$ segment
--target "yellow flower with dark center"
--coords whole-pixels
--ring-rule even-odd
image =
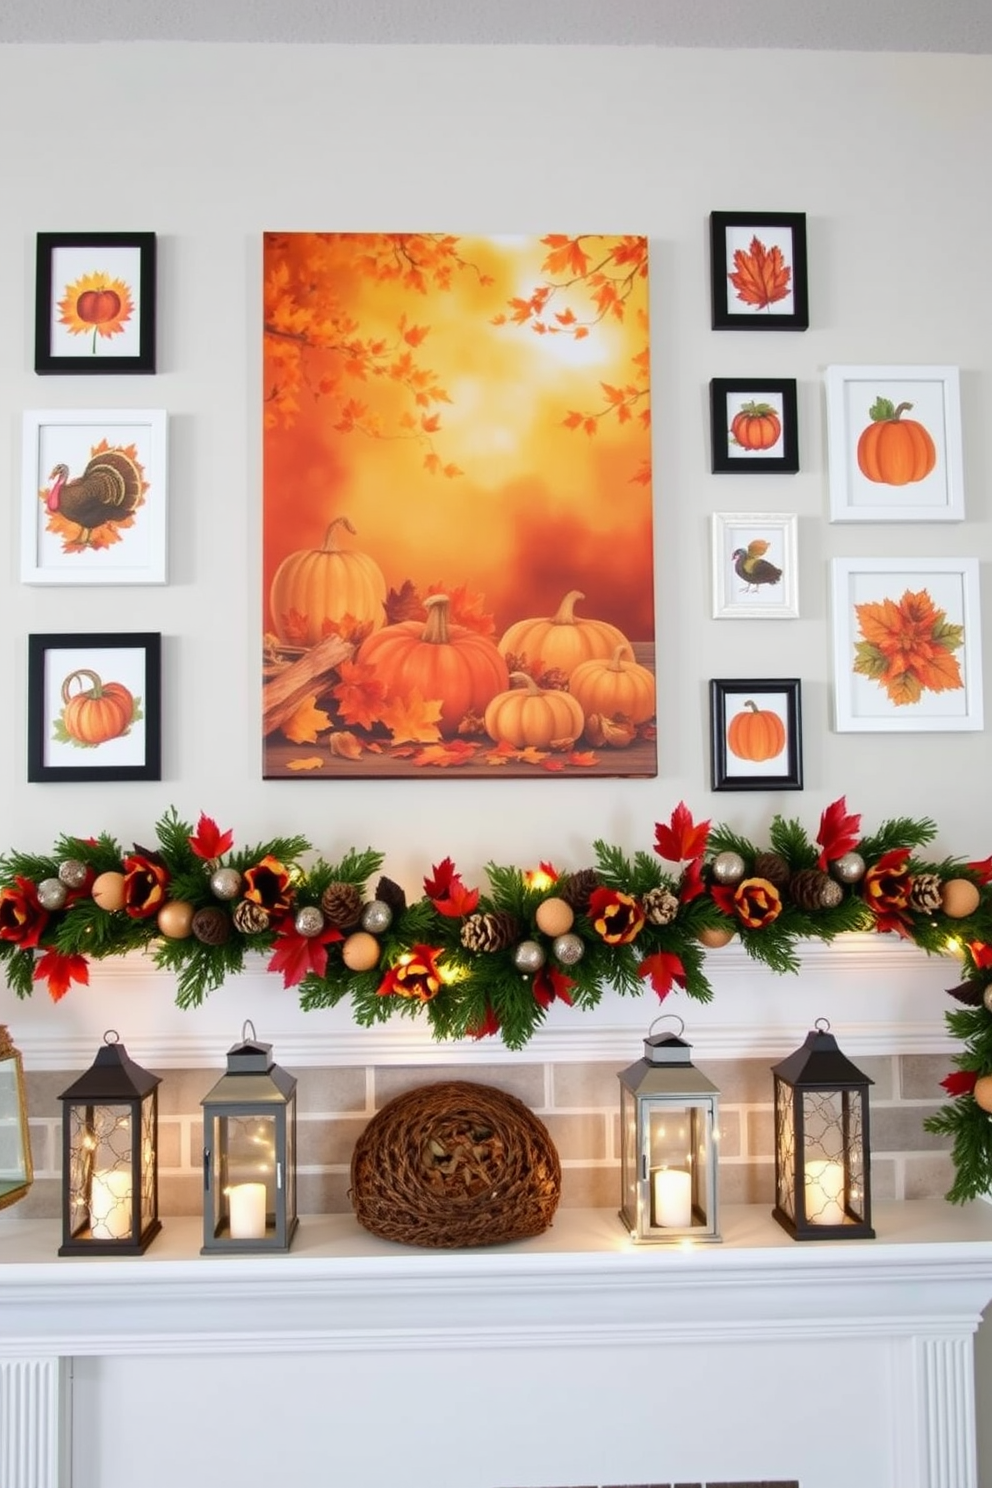
[[[635,940],[645,924],[645,915],[640,900],[622,891],[601,886],[592,892],[589,901],[589,915],[597,932],[605,943],[611,945],[627,944]]]
[[[412,946],[410,953],[402,958],[398,964],[387,972],[378,990],[380,995],[395,995],[422,1002],[432,1001],[441,990],[442,981],[437,959],[441,952],[434,948],[421,944]]]
[[[58,302],[59,320],[73,336],[92,333],[92,351],[96,350],[96,337],[110,338],[122,332],[134,309],[131,292],[126,282],[99,272],[84,275],[66,287],[64,297]]]
[[[243,877],[242,898],[262,906],[273,916],[281,915],[289,909],[291,901],[290,876],[284,865],[272,855],[266,855],[259,863],[245,871]]]

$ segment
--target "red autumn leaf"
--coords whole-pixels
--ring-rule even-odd
[[[655,852],[667,861],[678,862],[701,857],[705,850],[710,826],[709,819],[696,825],[684,802],[680,802],[672,813],[669,825],[655,824]]]
[[[541,860],[539,864],[539,871],[549,880],[553,883],[557,882],[560,876],[559,872],[550,861]]]
[[[432,878],[425,877],[423,882],[425,895],[432,900],[447,897],[453,879],[457,877],[453,862],[450,857],[446,857],[440,864],[432,865]]]
[[[976,1072],[960,1070],[949,1074],[940,1082],[942,1086],[951,1097],[957,1097],[973,1093],[978,1077]]]
[[[195,833],[189,837],[189,845],[196,856],[204,860],[216,859],[230,850],[233,844],[233,832],[229,830],[221,833],[215,821],[201,812]]]
[[[735,887],[713,883],[710,887],[710,895],[721,911],[731,918],[735,918]]]
[[[665,999],[675,983],[685,989],[687,980],[684,966],[680,958],[672,953],[658,952],[645,957],[639,964],[637,973],[640,978],[649,978],[653,989],[661,1000]]]
[[[786,265],[780,248],[774,245],[769,251],[756,235],[752,239],[748,251],[737,249],[734,254],[735,271],[728,276],[737,293],[737,298],[746,304],[762,309],[787,297],[790,291],[791,269]]]
[[[458,918],[472,914],[479,904],[479,889],[466,889],[461,879],[456,875],[452,880],[448,896],[432,901],[437,912],[443,916],[451,918]]]
[[[89,985],[88,963],[84,955],[65,955],[54,949],[48,949],[37,961],[33,970],[33,979],[37,981],[47,979],[49,993],[53,1001],[59,1001],[69,989],[71,982]]]
[[[819,868],[825,871],[829,862],[836,860],[855,847],[860,840],[860,815],[847,814],[846,798],[842,797],[829,805],[822,813],[817,840],[822,849],[818,859]]]
[[[557,999],[572,1007],[570,991],[576,984],[575,980],[553,968],[544,966],[535,975],[532,989],[535,999],[544,1009]]]
[[[682,903],[687,903],[706,891],[702,876],[703,858],[698,857],[689,862],[683,874],[679,889],[678,896]]]
[[[992,882],[992,855],[983,860],[970,862],[966,865],[969,871],[975,875],[979,880],[980,884],[984,885]]]
[[[976,968],[981,969],[992,967],[992,947],[982,942],[969,942],[967,947]]]
[[[326,972],[327,957],[327,945],[343,938],[342,931],[330,925],[318,937],[302,937],[290,922],[281,929],[267,970],[282,972],[284,987],[288,988],[299,983],[310,971],[321,977]]]

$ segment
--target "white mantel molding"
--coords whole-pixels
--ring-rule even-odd
[[[683,1017],[696,1059],[777,1058],[792,1050],[821,1015],[852,1057],[954,1050],[943,1016],[953,1005],[945,990],[960,981],[959,963],[952,957],[930,957],[897,937],[861,934],[803,946],[800,973],[777,975],[749,958],[738,943],[707,954],[706,970],[715,994],[705,1006],[675,992],[661,1006],[649,988],[640,997],[621,997],[608,989],[597,1009],[585,1012],[555,1004],[528,1047],[508,1057],[531,1062],[628,1058],[659,1011]],[[349,1005],[306,1013],[299,1008],[297,990],[283,988],[280,976],[266,972],[261,959],[209,995],[201,1007],[185,1011],[176,1007],[174,977],[155,969],[147,956],[135,955],[91,964],[89,987],[73,986],[59,1004],[53,1004],[41,986],[24,1002],[0,987],[0,1023],[7,1023],[29,1069],[64,1069],[88,1066],[105,1029],[115,1028],[134,1058],[154,1068],[217,1067],[249,1018],[283,1065],[489,1064],[508,1055],[498,1039],[442,1043],[433,1040],[426,1020],[397,1016],[368,1030],[354,1025]]]
[[[755,1430],[739,1443],[742,1475],[787,1469],[807,1488],[839,1488],[811,1422],[844,1420],[845,1488],[977,1488],[972,1336],[992,1292],[992,1208],[927,1201],[878,1205],[875,1242],[793,1243],[762,1208],[729,1208],[722,1217],[723,1244],[679,1248],[632,1245],[612,1211],[560,1211],[551,1230],[532,1240],[492,1249],[440,1251],[395,1246],[362,1232],[350,1215],[305,1217],[289,1255],[201,1257],[198,1219],[170,1220],[144,1257],[57,1259],[58,1227],[51,1221],[13,1219],[0,1228],[0,1460],[3,1488],[69,1488],[70,1359],[88,1383],[75,1429],[73,1488],[114,1488],[128,1480],[117,1458],[89,1459],[108,1438],[125,1442],[132,1411],[165,1421],[189,1388],[209,1396],[215,1421],[239,1425],[246,1452],[226,1480],[254,1488],[269,1481],[236,1394],[247,1376],[261,1385],[267,1421],[293,1411],[292,1391],[311,1386],[326,1406],[311,1422],[313,1464],[322,1463],[329,1440],[349,1488],[425,1488],[416,1468],[431,1440],[430,1419],[469,1371],[468,1399],[496,1402],[512,1416],[538,1410],[538,1438],[501,1432],[481,1455],[471,1419],[444,1423],[450,1452],[431,1464],[437,1488],[496,1488],[500,1485],[609,1480],[607,1462],[590,1461],[582,1478],[562,1455],[577,1424],[568,1403],[583,1381],[603,1395],[601,1440],[644,1444],[644,1380],[664,1385],[658,1399],[684,1429],[665,1437],[665,1455],[612,1460],[652,1482],[651,1471],[689,1472],[684,1440],[695,1443],[697,1474],[727,1479],[725,1443],[711,1428],[736,1410]],[[407,1397],[424,1393],[425,1439],[382,1431],[386,1381],[407,1381]],[[173,1443],[142,1468],[149,1488],[174,1482],[180,1446]],[[204,1488],[202,1445],[191,1431],[182,1481]],[[762,1416],[772,1388],[777,1462],[769,1460]],[[551,1386],[560,1369],[568,1369],[568,1388],[531,1400],[534,1378]],[[149,1380],[177,1382],[174,1406],[149,1398]],[[378,1432],[376,1451],[349,1462],[349,1441]],[[720,1381],[734,1380],[734,1400],[709,1398]]]

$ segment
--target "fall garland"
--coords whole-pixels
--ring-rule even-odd
[[[954,1202],[975,1198],[992,1184],[992,862],[923,861],[916,852],[936,836],[934,822],[898,817],[866,836],[842,797],[824,810],[814,843],[798,821],[774,817],[767,847],[759,848],[726,826],[694,821],[683,803],[655,831],[654,853],[625,853],[596,840],[593,865],[567,873],[543,863],[538,871],[488,864],[488,891],[467,887],[449,857],[433,866],[420,898],[410,904],[400,886],[381,874],[382,854],[351,849],[335,864],[316,858],[303,836],[283,837],[235,851],[233,834],[202,813],[195,830],[170,808],[156,826],[157,845],[125,851],[109,834],[87,839],[62,836],[47,856],[10,852],[0,857],[0,956],[8,984],[23,999],[42,980],[56,1001],[75,983],[87,984],[89,962],[146,948],[156,966],[177,975],[177,1004],[191,1008],[260,952],[308,1011],[350,999],[355,1020],[366,1027],[400,1014],[425,1014],[438,1040],[499,1034],[510,1050],[525,1046],[554,1000],[582,1009],[596,1006],[606,985],[633,996],[649,985],[661,1000],[677,985],[699,1002],[713,997],[704,969],[705,950],[738,936],[749,956],[779,973],[798,971],[800,942],[860,931],[896,932],[932,955],[959,946],[965,979],[949,992],[964,1006],[947,1014],[949,1029],[965,1045],[944,1085],[953,1102],[925,1122],[929,1130],[953,1136]]]

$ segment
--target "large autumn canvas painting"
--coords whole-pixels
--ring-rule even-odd
[[[460,237],[446,234],[270,233],[264,247],[264,426],[263,721],[265,778],[652,775],[657,771],[647,241],[639,236]]]

